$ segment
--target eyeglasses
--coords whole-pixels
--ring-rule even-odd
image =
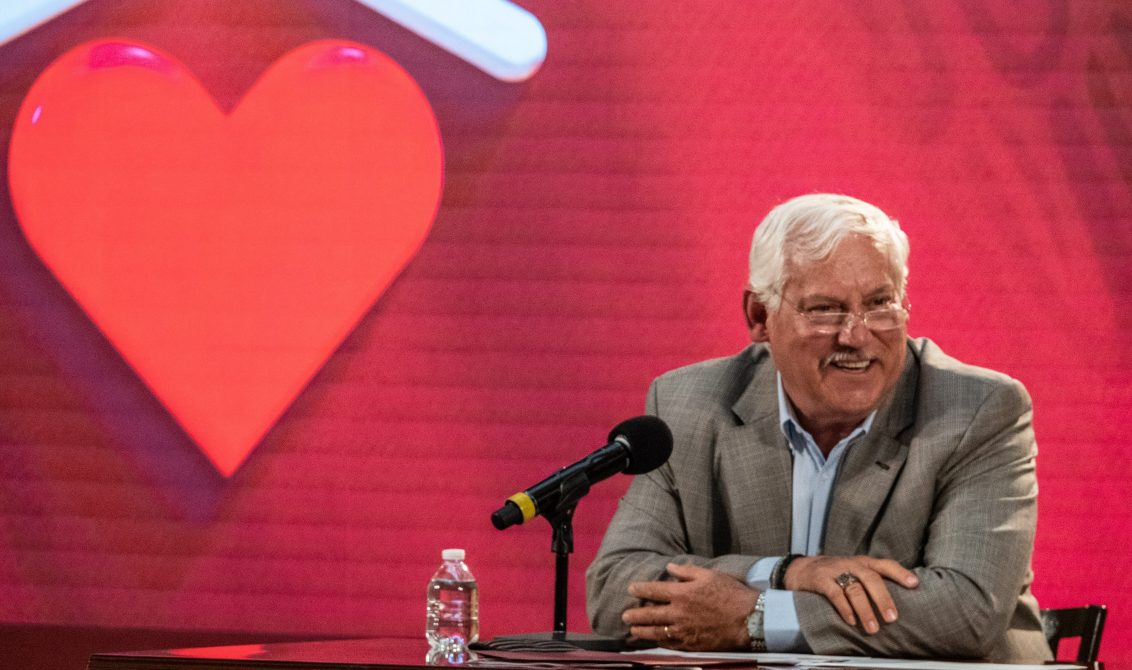
[[[827,335],[839,333],[847,327],[852,328],[855,322],[860,322],[873,332],[882,332],[896,329],[906,324],[909,314],[910,304],[889,303],[888,307],[861,312],[830,311],[816,308],[802,310],[783,297],[782,300],[807,320],[814,332]]]

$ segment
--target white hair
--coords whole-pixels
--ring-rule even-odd
[[[819,193],[796,197],[781,204],[770,211],[754,232],[749,259],[749,290],[771,311],[779,308],[783,290],[791,270],[828,257],[840,242],[853,233],[871,238],[890,263],[890,274],[899,291],[899,299],[903,300],[907,283],[909,246],[907,237],[897,222],[875,206],[850,196]]]

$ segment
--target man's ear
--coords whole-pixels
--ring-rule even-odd
[[[768,313],[764,304],[760,302],[755,294],[748,289],[744,291],[743,298],[745,316],[750,335],[752,341],[758,343],[768,341],[767,320]]]

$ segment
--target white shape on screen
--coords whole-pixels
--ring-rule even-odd
[[[429,41],[496,78],[508,82],[522,81],[533,75],[545,60],[547,46],[546,32],[536,17],[526,10],[506,0],[357,0]]]
[[[0,44],[5,43],[19,36],[48,21],[58,15],[86,1],[87,0],[3,0],[0,4]]]
[[[524,9],[507,0],[356,0],[499,80],[511,82],[523,81],[533,75],[545,60],[547,44],[545,30],[536,17]],[[87,0],[0,0],[0,44],[6,43],[82,3]]]

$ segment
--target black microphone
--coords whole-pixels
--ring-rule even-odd
[[[635,475],[650,472],[666,462],[671,454],[673,442],[671,431],[665,422],[655,416],[634,417],[621,423],[610,432],[607,444],[576,463],[565,467],[530,488],[512,495],[500,509],[493,513],[491,519],[494,526],[500,530],[522,523],[538,515],[551,516],[575,503],[588,492],[590,485],[622,472]]]

